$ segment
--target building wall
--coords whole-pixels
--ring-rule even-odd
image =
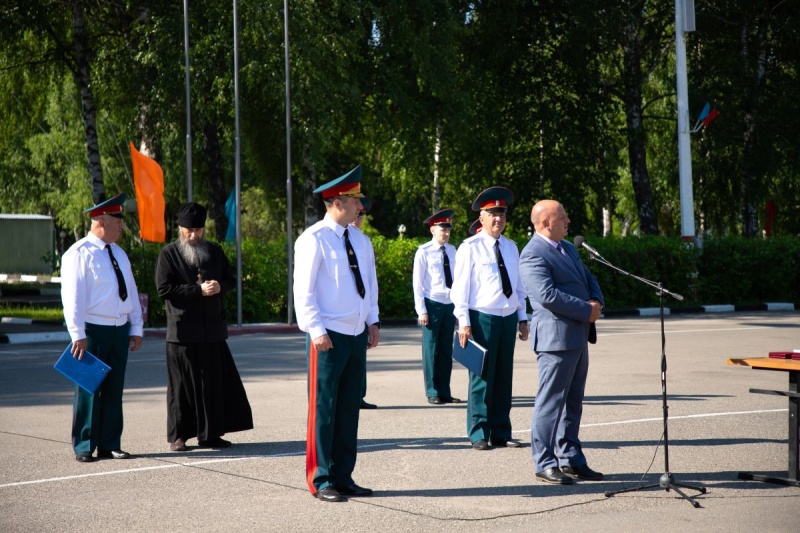
[[[13,274],[52,274],[51,264],[43,258],[55,251],[54,228],[52,217],[43,215],[0,215],[0,273]]]

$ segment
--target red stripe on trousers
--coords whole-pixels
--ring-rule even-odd
[[[308,387],[308,417],[306,451],[306,473],[307,483],[312,494],[316,496],[317,490],[314,484],[314,480],[317,469],[316,436],[316,408],[317,386],[317,374],[318,352],[313,342],[309,337],[309,364]]]

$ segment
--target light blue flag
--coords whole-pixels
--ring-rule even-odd
[[[228,220],[228,225],[225,240],[227,242],[234,242],[236,239],[236,201],[235,188],[234,188],[227,199],[225,209],[225,214]]]

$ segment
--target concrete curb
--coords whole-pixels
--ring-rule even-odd
[[[685,308],[664,308],[665,316],[682,314],[725,313],[763,311],[800,311],[800,304],[788,302],[774,302],[768,303],[745,305],[709,305]],[[253,334],[302,334],[296,324],[276,323],[258,323],[256,324],[245,324],[241,326],[229,325],[228,330],[229,336],[233,336]],[[71,342],[67,331],[42,331],[44,332],[0,334],[0,344],[18,344],[48,342]],[[659,316],[661,310],[656,307],[627,310],[611,310],[603,312],[605,317],[648,317]],[[58,322],[40,321],[29,319],[2,317],[0,323],[6,324],[59,326]],[[384,326],[405,327],[416,326],[416,319],[391,319],[382,322]],[[166,338],[166,328],[145,328],[143,336],[151,338]]]
[[[695,307],[673,308],[664,307],[664,312],[665,316],[674,314],[676,315],[712,313],[727,313],[742,312],[765,311],[793,311],[800,310],[800,304],[788,302],[774,302],[772,303],[767,303],[743,305],[734,305],[724,304],[699,306]],[[604,316],[610,317],[653,316],[659,316],[660,312],[660,308],[656,307],[642,308],[628,310],[610,310],[604,312]]]
[[[0,344],[21,344],[45,342],[70,342],[71,338],[66,330],[62,331],[51,331],[41,332],[0,334]],[[261,324],[246,324],[241,327],[235,326],[229,326],[228,331],[229,336],[234,336],[252,334],[297,334],[301,333],[296,324],[265,323]],[[166,328],[145,328],[144,336],[150,338],[166,338]],[[1,323],[18,324],[38,324],[30,319],[9,319],[5,316]],[[53,326],[53,322],[38,321],[39,324]]]

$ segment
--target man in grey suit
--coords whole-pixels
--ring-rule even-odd
[[[589,364],[588,342],[596,342],[595,322],[600,316],[604,306],[602,292],[595,278],[581,260],[575,247],[564,239],[568,232],[569,219],[562,205],[554,200],[542,200],[533,206],[531,220],[536,231],[520,255],[520,274],[533,310],[531,329],[531,344],[537,355],[539,386],[532,418],[531,437],[533,458],[536,465],[536,477],[545,482],[570,485],[574,479],[599,480],[604,476],[588,467],[579,438],[582,405]]]

